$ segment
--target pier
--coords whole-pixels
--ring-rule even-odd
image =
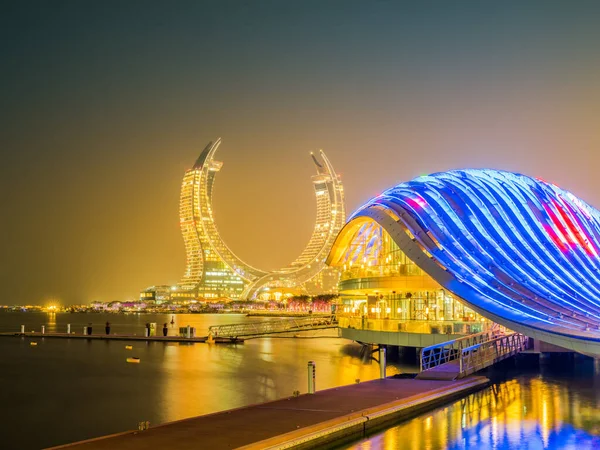
[[[124,450],[139,450],[149,448],[179,448],[242,449],[247,450],[295,448],[312,449],[341,440],[361,438],[366,433],[398,421],[404,420],[451,401],[486,386],[489,381],[486,377],[472,376],[456,381],[422,380],[395,378],[386,378],[320,391],[313,394],[307,394],[178,421],[152,427],[142,431],[131,431],[60,446],[52,449],[87,450],[106,450],[118,448]]]
[[[247,339],[305,332],[339,328],[334,315],[322,315],[312,316],[289,318],[284,318],[273,320],[256,322],[238,323],[214,326],[209,327],[207,335],[203,336],[196,336],[192,334],[188,337],[184,335],[174,336],[164,336],[156,335],[144,336],[132,334],[94,334],[67,332],[45,332],[45,325],[41,325],[41,331],[25,331],[23,327],[20,332],[2,332],[0,336],[18,336],[32,338],[67,338],[97,340],[128,340],[162,342],[231,343],[241,343]],[[66,330],[70,331],[70,324]]]
[[[159,342],[190,343],[205,343],[209,341],[207,336],[198,337],[168,336],[144,336],[129,334],[93,334],[89,335],[85,334],[65,333],[55,333],[27,332],[23,333],[17,332],[2,332],[0,337],[25,337],[35,339],[55,338],[62,339],[75,339],[115,341],[136,341]],[[236,339],[216,337],[212,339],[212,343],[243,343],[244,338],[236,338]]]

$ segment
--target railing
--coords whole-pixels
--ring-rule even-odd
[[[459,366],[460,378],[476,372],[527,349],[530,340],[525,336],[519,333],[513,333],[506,335],[497,337],[491,340],[470,346],[462,349]]]
[[[452,361],[459,359],[464,348],[468,348],[494,338],[492,331],[487,331],[474,334],[442,343],[423,348],[421,353],[420,368],[421,372]]]
[[[337,328],[337,322],[335,316],[308,317],[294,318],[256,322],[234,324],[213,326],[209,327],[209,335],[214,338],[221,337],[231,338],[264,336],[265,335],[297,331],[311,330],[329,328]]]
[[[377,319],[366,317],[351,317],[338,315],[338,323],[340,328],[349,328],[363,330],[395,332],[417,333],[430,334],[465,335],[487,331],[492,327],[490,322],[467,321],[435,320],[418,320],[385,318]]]
[[[475,334],[443,343],[424,348],[421,353],[420,366],[421,372],[435,368],[444,364],[453,363],[457,365],[457,378],[461,378],[483,369],[493,364],[516,354],[526,349],[529,342],[527,337],[519,333],[499,334],[490,331]]]

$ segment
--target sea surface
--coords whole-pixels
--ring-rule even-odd
[[[182,344],[157,342],[95,341],[40,338],[0,337],[0,449],[36,449],[137,428],[139,421],[149,421],[151,426],[157,424],[290,396],[297,390],[304,394],[307,390],[307,362],[314,360],[317,368],[316,389],[324,389],[377,378],[379,374],[378,364],[366,356],[357,343],[337,338],[262,338],[235,345]],[[162,323],[169,323],[169,334],[176,335],[179,327],[189,325],[196,327],[199,335],[206,335],[209,326],[230,323],[253,322],[274,319],[239,315],[213,314],[148,315],[90,314],[0,313],[0,331],[19,331],[22,323],[28,331],[39,331],[44,323],[47,331],[66,331],[66,324],[71,323],[71,330],[79,333],[88,323],[92,323],[94,333],[103,333],[106,321],[111,322],[111,332],[144,334],[145,322],[156,322],[162,331]],[[404,365],[390,361],[387,374],[416,371],[415,365]],[[138,356],[142,361],[138,365],[125,362],[128,356]],[[133,345],[133,350],[126,350],[125,345]],[[32,340],[37,342],[37,346],[29,345]]]
[[[266,338],[250,340],[238,345],[222,345],[47,339],[40,338],[0,337],[0,449],[37,449],[136,428],[139,421],[149,421],[151,425],[290,396],[294,391],[307,392],[307,361],[314,360],[317,366],[317,390],[378,378],[380,368],[357,344],[338,338],[295,339],[291,338]],[[427,449],[600,449],[600,378],[596,377],[592,368],[566,367],[517,374],[509,373],[495,374],[492,386],[453,403],[350,444],[341,445],[340,449]],[[176,334],[179,326],[193,325],[203,335],[210,325],[268,320],[273,319],[230,315],[153,315],[0,313],[0,331],[18,331],[23,323],[28,331],[37,330],[45,323],[47,332],[64,330],[69,322],[74,332],[91,322],[95,332],[102,332],[106,321],[111,322],[111,332],[143,334],[146,322],[169,323],[170,334]],[[390,360],[387,375],[416,371],[414,364]],[[127,356],[141,357],[141,364],[126,363]],[[134,350],[124,349],[130,343]],[[38,346],[29,345],[34,339]]]

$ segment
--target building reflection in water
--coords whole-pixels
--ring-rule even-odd
[[[335,338],[307,339],[285,339],[266,338],[247,341],[240,345],[195,345],[161,344],[164,348],[160,364],[161,380],[159,398],[160,423],[278,399],[291,396],[296,389],[301,393],[307,392],[307,361],[314,360],[317,366],[317,390],[355,383],[357,379],[364,381],[379,378],[379,364],[365,364],[371,356],[371,352],[361,351],[362,347],[357,344]],[[390,358],[387,372],[390,376],[400,372],[416,372],[417,366],[400,365]]]
[[[593,379],[550,380],[535,376],[515,379],[494,385],[443,408],[401,424],[346,448],[355,450],[376,449],[399,449],[422,450],[451,449],[560,449],[575,448],[579,449],[600,449],[600,403],[598,399],[598,388]]]

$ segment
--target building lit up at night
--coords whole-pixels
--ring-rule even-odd
[[[171,299],[172,287],[167,285],[158,285],[149,287],[140,293],[140,300],[147,303],[159,305],[163,303],[169,302]]]
[[[568,192],[544,181],[513,173],[493,170],[458,170],[421,177],[398,185],[371,200],[353,214],[336,239],[327,262],[342,271],[339,290],[344,302],[340,305],[341,323],[356,335],[366,321],[372,320],[384,331],[444,334],[465,334],[498,324],[536,339],[587,354],[600,354],[600,212]]]
[[[224,163],[214,159],[221,142],[220,138],[214,143],[210,142],[202,152],[192,168],[186,171],[182,184],[179,211],[181,229],[186,251],[186,265],[184,275],[171,294],[173,299],[210,299],[223,298],[238,299],[273,298],[279,300],[285,295],[332,293],[336,291],[339,278],[339,270],[325,266],[325,260],[338,233],[345,222],[344,194],[341,180],[323,151],[318,152],[320,157],[310,154],[317,172],[312,178],[317,207],[317,216],[313,234],[301,255],[287,267],[271,272],[258,269],[244,262],[232,252],[222,239],[217,229],[213,213],[213,193],[215,177]]]

